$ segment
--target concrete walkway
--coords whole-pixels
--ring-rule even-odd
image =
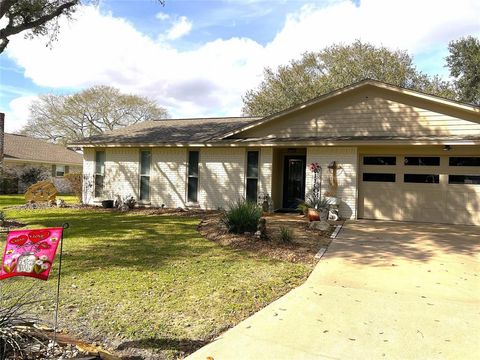
[[[479,359],[480,352],[480,227],[475,227],[372,221],[356,221],[346,225],[304,285],[300,286],[244,321],[192,355],[188,359],[206,359],[209,355],[216,360],[235,359],[450,359]]]

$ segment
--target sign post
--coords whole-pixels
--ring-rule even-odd
[[[61,272],[63,249],[63,231],[69,228],[69,223],[64,223],[62,227],[42,229],[14,230],[10,231],[7,235],[4,254],[0,271],[0,280],[17,276],[24,276],[31,277],[46,281],[48,279],[58,247],[60,244],[59,265],[58,270],[54,320],[54,343],[56,341],[58,326],[58,316],[60,293]]]
[[[56,302],[55,307],[54,334],[54,340],[53,338],[54,343],[56,342],[58,323],[58,316],[59,302],[60,294],[61,272],[62,263],[63,247],[63,231],[60,240],[59,266],[58,271],[57,281],[57,285]],[[64,230],[69,228],[69,223],[65,223],[61,226]]]

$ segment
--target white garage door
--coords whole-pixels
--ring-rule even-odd
[[[462,224],[471,224],[480,225],[480,156],[461,156],[385,155],[369,155],[360,155],[361,173],[359,182],[359,218]]]

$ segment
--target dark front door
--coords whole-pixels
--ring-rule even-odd
[[[305,182],[306,160],[306,156],[286,156],[284,164],[284,183],[283,206],[285,208],[296,208],[299,203],[305,200]]]

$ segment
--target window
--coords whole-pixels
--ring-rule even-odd
[[[95,186],[94,190],[95,194],[95,197],[99,198],[103,196],[104,188],[105,165],[105,151],[97,151],[95,154]]]
[[[440,157],[405,157],[404,163],[405,165],[420,166],[439,166],[440,164]]]
[[[450,157],[449,160],[449,165],[452,166],[480,166],[480,157]]]
[[[255,202],[257,201],[258,182],[258,178],[259,174],[258,168],[259,152],[257,151],[247,151],[247,158],[246,191],[246,196],[247,200]]]
[[[189,151],[188,166],[188,179],[187,200],[190,202],[197,202],[198,200],[197,196],[198,192],[199,170],[198,172],[199,152],[197,151]]]
[[[448,183],[451,184],[469,184],[480,185],[480,176],[478,175],[449,175]]]
[[[67,175],[69,172],[69,166],[63,165],[52,165],[52,177],[64,177],[66,173]]]
[[[439,183],[439,175],[433,174],[404,174],[404,182],[407,183]]]
[[[140,201],[150,201],[150,179],[151,157],[151,151],[140,151]]]
[[[363,159],[363,164],[366,165],[396,165],[396,157],[394,156],[365,156]]]
[[[396,180],[396,175],[391,173],[363,173],[363,181],[368,182],[395,182]]]

